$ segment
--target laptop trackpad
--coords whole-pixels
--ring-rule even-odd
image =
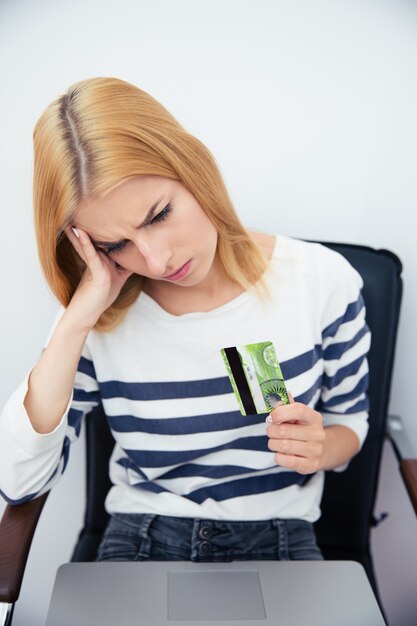
[[[258,572],[254,571],[201,571],[185,572],[174,571],[168,572],[168,617],[169,621],[204,620],[220,621],[229,620],[264,620],[266,617]]]

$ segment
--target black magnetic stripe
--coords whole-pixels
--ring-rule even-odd
[[[243,369],[239,354],[236,347],[231,347],[224,350],[227,358],[241,398],[244,409],[247,414],[256,414],[257,412],[249,386]]]

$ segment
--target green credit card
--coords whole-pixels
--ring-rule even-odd
[[[233,390],[238,402],[240,410],[243,415],[259,414],[269,412],[280,402],[286,404],[290,402],[280,366],[272,342],[268,341],[259,343],[250,344],[234,347],[222,348],[220,352],[226,366]]]

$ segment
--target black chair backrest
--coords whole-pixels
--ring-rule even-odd
[[[396,337],[402,291],[401,264],[397,256],[388,251],[357,245],[322,242],[346,257],[362,276],[364,283],[363,293],[367,311],[366,319],[372,333],[372,342],[369,357],[370,379],[370,426],[368,436],[362,450],[351,462],[347,470],[341,473],[327,472],[322,504],[322,516],[315,526],[320,546],[358,552],[367,551],[369,547],[369,533],[372,522],[382,447],[385,431]],[[108,476],[108,463],[114,444],[101,404],[87,416],[86,423],[87,455],[87,501],[84,532],[101,533],[107,524],[108,516],[104,509],[104,499],[111,485]]]
[[[366,552],[369,548],[369,536],[372,523],[382,449],[385,434],[388,405],[390,393],[393,363],[402,292],[401,263],[397,256],[387,250],[376,250],[366,246],[329,243],[324,244],[344,255],[351,264],[361,275],[364,283],[363,292],[366,308],[366,319],[372,333],[371,346],[368,359],[369,363],[369,391],[370,407],[368,435],[360,453],[353,459],[344,473],[327,472],[322,504],[322,515],[315,528],[320,546],[358,552]]]

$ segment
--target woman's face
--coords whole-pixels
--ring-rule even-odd
[[[180,182],[162,176],[144,175],[138,176],[123,183],[100,200],[85,198],[81,202],[73,224],[86,232],[97,249],[104,251],[119,265],[154,281],[162,281],[188,287],[197,285],[209,277],[215,256],[217,244],[217,230],[194,197]]]

